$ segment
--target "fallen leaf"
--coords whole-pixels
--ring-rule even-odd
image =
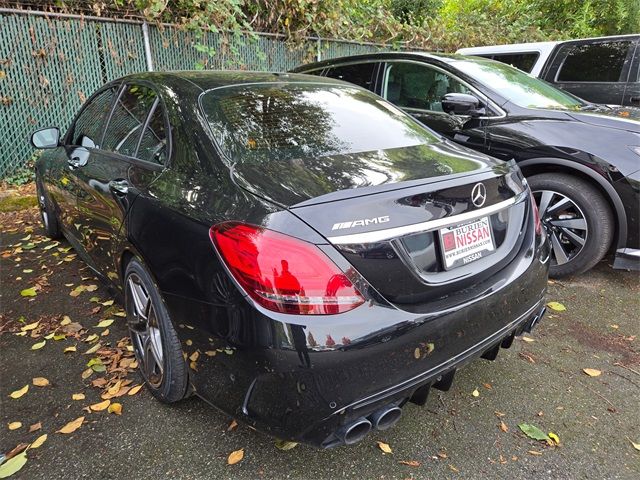
[[[113,305],[114,301],[115,300],[108,300],[106,301],[101,303],[101,305],[105,306],[109,306]]]
[[[88,368],[82,372],[81,377],[82,379],[86,379],[90,377],[92,375],[93,371],[93,369],[92,368]]]
[[[233,465],[239,462],[243,459],[244,455],[244,449],[239,449],[241,450],[237,450],[230,453],[227,460],[228,465]]]
[[[42,426],[41,422],[39,422],[34,424],[29,427],[29,432],[31,433],[41,429],[42,427]]]
[[[72,400],[78,401],[79,400],[83,400],[85,399],[85,395],[82,393],[75,393],[77,394],[72,394]]]
[[[97,334],[92,334],[87,337],[86,337],[84,341],[88,343],[90,343],[98,339],[99,338]]]
[[[559,445],[560,443],[560,439],[555,433],[551,432],[549,432],[548,435],[548,437],[552,440],[555,445]]]
[[[539,456],[543,455],[543,453],[538,451],[532,450],[527,451],[527,453],[528,453],[535,456]]]
[[[128,395],[130,395],[131,396],[136,394],[141,390],[142,386],[143,385],[138,385],[133,387],[128,391]]]
[[[600,376],[602,372],[600,370],[589,368],[584,368],[583,371],[586,374],[591,377],[595,377]]]
[[[83,424],[85,417],[81,416],[67,424],[59,430],[58,429],[57,433],[68,434],[72,433],[78,429]]]
[[[488,383],[483,383],[483,386],[487,389],[492,389],[492,385]]]
[[[78,351],[77,350],[76,346],[70,346],[65,348],[63,353],[74,352]]]
[[[92,292],[98,289],[97,285],[89,285],[85,287],[85,290],[89,292]]]
[[[71,323],[71,320],[69,316],[65,315],[60,323],[61,326],[63,326],[67,325]]]
[[[522,335],[521,339],[526,342],[529,343],[531,343],[535,341],[535,340],[529,337],[523,336]]]
[[[525,423],[517,425],[523,433],[530,438],[540,441],[544,441],[548,442],[550,439],[544,432],[537,427],[533,425],[529,424],[523,424]]]
[[[42,387],[49,386],[50,384],[49,380],[43,377],[36,377],[32,379],[32,382],[34,386]]]
[[[640,443],[632,442],[634,441],[629,440],[632,445],[636,450],[640,451]]]
[[[399,461],[399,463],[413,467],[418,467],[422,464],[420,462],[413,460],[407,461],[401,460],[403,461]]]
[[[25,386],[18,390],[12,392],[9,396],[14,399],[17,399],[21,397],[25,394],[26,394],[29,388],[29,385],[25,385]]]
[[[99,322],[96,326],[96,328],[105,328],[110,326],[114,321],[113,319],[107,319]]]
[[[277,439],[275,442],[276,449],[277,448],[284,451],[290,450],[296,447],[298,444],[297,442],[293,442],[284,440]]]
[[[38,342],[34,344],[31,346],[31,350],[38,350],[44,347],[46,343],[46,340],[42,340],[41,342]]]
[[[8,429],[10,430],[14,430],[18,429],[22,427],[22,423],[18,421],[14,421],[16,422],[10,422],[8,425]]]
[[[449,467],[453,472],[458,473],[459,473],[459,469],[458,469],[454,466],[450,464]]]
[[[25,332],[27,331],[34,330],[39,325],[39,321],[38,321],[31,323],[22,327],[21,326],[21,331]]]
[[[113,413],[117,415],[121,415],[122,411],[122,405],[119,403],[111,403],[108,408],[108,413]]]
[[[27,460],[26,451],[23,452],[11,458],[0,465],[0,479],[6,478],[16,473],[26,464]]]
[[[227,431],[231,431],[237,428],[238,424],[236,420],[234,419],[233,419],[227,429]],[[277,444],[276,445],[277,447]]]
[[[502,421],[501,421],[499,426],[500,430],[506,433],[509,430],[507,425]]]
[[[85,352],[85,354],[92,354],[96,352],[101,346],[101,344],[99,343],[97,343]]]
[[[40,436],[28,447],[31,449],[35,449],[40,447],[47,440],[48,436],[47,434],[44,434]]]
[[[382,442],[378,441],[376,442],[381,451],[382,450],[385,454],[386,453],[392,454],[392,450],[389,444]]]
[[[37,291],[36,291],[35,287],[29,287],[31,288],[23,289],[20,293],[20,295],[24,297],[33,297],[37,295]]]
[[[472,396],[475,397],[479,397],[480,395],[480,391],[479,393],[478,389],[476,389],[472,392]]]
[[[199,356],[199,352],[197,351],[195,352],[189,356],[189,358],[192,362],[196,362],[198,360]]]
[[[555,311],[564,311],[567,309],[566,308],[563,304],[558,302],[552,301],[553,302],[548,302],[547,305],[549,308]]]
[[[106,409],[110,406],[111,402],[111,400],[105,400],[102,402],[100,402],[96,404],[90,405],[90,409],[93,411],[102,411]]]

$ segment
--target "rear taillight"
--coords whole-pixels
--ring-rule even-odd
[[[534,216],[535,228],[535,232],[538,236],[542,234],[542,226],[538,208],[537,204],[532,191],[530,189],[530,196],[531,206]]]
[[[251,298],[267,309],[288,314],[334,314],[346,312],[364,303],[363,297],[347,277],[317,246],[292,237],[252,225],[235,222],[226,222],[210,227],[210,238],[233,276]]]

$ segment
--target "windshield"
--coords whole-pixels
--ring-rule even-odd
[[[283,164],[292,160],[324,157],[331,155],[373,151],[435,143],[441,140],[436,134],[423,127],[389,103],[360,88],[340,85],[300,83],[264,83],[218,88],[205,93],[201,99],[201,106],[216,141],[226,157],[233,163],[248,163],[258,165],[276,162]]]
[[[454,63],[457,68],[515,104],[527,108],[539,108],[576,110],[587,105],[579,99],[541,80],[508,65],[488,60],[474,59],[459,60]]]

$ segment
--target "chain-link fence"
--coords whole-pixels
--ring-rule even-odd
[[[106,82],[127,74],[148,70],[151,66],[156,70],[180,70],[201,68],[285,71],[302,63],[314,60],[387,49],[385,45],[313,38],[292,44],[279,35],[255,34],[210,34],[201,35],[168,25],[149,25],[134,21],[0,9],[0,178],[5,178],[26,164],[35,153],[28,140],[33,130],[46,126],[58,126],[64,132],[80,106],[91,93]]]

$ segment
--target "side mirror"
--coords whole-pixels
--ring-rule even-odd
[[[441,104],[444,112],[453,115],[457,115],[475,117],[481,116],[485,114],[485,108],[479,108],[481,102],[474,96],[469,94],[457,93],[448,93],[442,97]]]
[[[37,130],[33,133],[31,138],[31,142],[34,147],[38,149],[48,149],[55,148],[59,146],[60,134],[58,127],[48,127]]]

